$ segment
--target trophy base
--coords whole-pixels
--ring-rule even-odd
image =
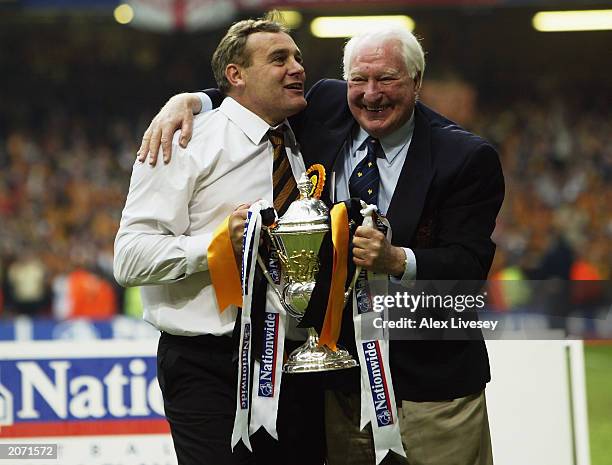
[[[308,373],[337,370],[356,367],[358,364],[347,351],[339,347],[334,352],[326,346],[318,346],[318,336],[315,331],[309,328],[309,336],[306,342],[291,353],[283,367],[283,373]]]

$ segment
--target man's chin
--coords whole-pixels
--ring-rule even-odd
[[[383,120],[376,120],[368,119],[364,120],[358,121],[361,127],[367,132],[374,137],[381,137],[387,133],[389,125],[387,121]]]
[[[295,99],[288,107],[292,112],[292,114],[295,114],[305,109],[307,105],[306,99],[302,97],[301,99]]]

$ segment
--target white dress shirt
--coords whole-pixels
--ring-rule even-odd
[[[134,165],[127,199],[115,243],[114,272],[116,280],[124,286],[141,286],[145,320],[161,330],[175,335],[226,335],[232,332],[237,310],[233,305],[220,314],[211,283],[206,256],[215,229],[238,205],[264,199],[273,202],[272,168],[273,164],[273,148],[267,137],[269,124],[228,96],[218,109],[198,115],[194,118],[193,136],[187,148],[181,148],[178,143],[179,133],[175,134],[172,147],[172,161],[166,165],[159,163],[154,167],[137,161]],[[285,142],[292,171],[297,180],[305,168],[287,121]]]

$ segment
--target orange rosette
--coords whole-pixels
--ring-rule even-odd
[[[306,174],[310,181],[312,185],[309,195],[312,198],[320,199],[322,194],[326,179],[326,174],[324,166],[320,164],[314,164],[307,169]]]

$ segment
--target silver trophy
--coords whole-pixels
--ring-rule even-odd
[[[293,202],[274,227],[267,229],[280,260],[281,284],[277,286],[273,283],[264,267],[264,273],[280,299],[288,314],[300,321],[304,315],[314,288],[319,265],[318,253],[325,235],[330,229],[330,219],[329,210],[323,201],[311,196],[312,184],[304,172],[297,185],[301,195],[300,199]],[[306,342],[291,353],[283,368],[285,373],[302,373],[335,370],[356,367],[357,363],[346,350],[339,348],[335,351],[327,347],[318,345],[319,336],[314,328],[308,328],[308,338]],[[345,295],[345,304],[348,296],[348,291]]]

